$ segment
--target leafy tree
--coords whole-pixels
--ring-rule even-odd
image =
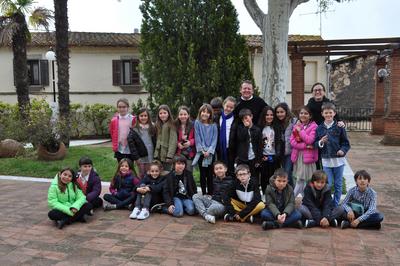
[[[140,47],[142,63],[141,68],[145,78],[143,82],[145,87],[150,93],[149,106],[154,108],[155,104],[168,104],[174,112],[179,105],[183,104],[191,107],[192,114],[196,113],[201,104],[216,96],[238,95],[240,84],[243,79],[252,79],[249,64],[247,47],[244,38],[238,33],[239,25],[236,12],[230,0],[173,0],[169,1],[153,0],[142,0],[141,9],[143,16],[141,32],[141,43]]]
[[[25,16],[29,16],[29,21],[32,26],[36,27],[43,26],[47,31],[49,26],[49,22],[52,18],[52,13],[47,9],[39,7],[33,10],[34,0],[0,0],[0,45],[12,45],[13,53],[13,69],[16,89],[18,102],[20,113],[23,118],[27,119],[27,111],[30,103],[29,94],[28,73],[26,47],[27,41],[31,38]]]
[[[274,106],[280,102],[285,101],[285,97],[288,85],[288,54],[287,50],[289,22],[290,17],[299,4],[308,2],[310,0],[267,0],[268,9],[268,13],[263,12],[258,5],[256,0],[243,0],[248,11],[256,24],[261,30],[263,37],[263,59],[262,76],[261,97],[269,104]],[[316,0],[320,6],[321,10],[325,11],[333,1],[340,2],[351,1],[349,0]]]

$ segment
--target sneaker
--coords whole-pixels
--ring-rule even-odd
[[[141,211],[140,210],[138,207],[135,207],[132,212],[129,216],[130,219],[137,219],[137,218]]]
[[[341,229],[345,229],[350,227],[350,223],[348,221],[344,220],[341,222]]]
[[[87,223],[86,214],[84,214],[79,221],[82,223]]]
[[[338,227],[338,221],[335,219],[334,219],[330,221],[330,226],[333,227]]]
[[[104,211],[115,210],[116,208],[116,204],[110,204],[108,203],[103,206]]]
[[[143,208],[141,212],[137,215],[137,219],[140,220],[144,220],[148,218],[149,217],[149,213],[148,209]]]
[[[215,217],[215,216],[207,214],[204,216],[204,218],[205,220],[210,223],[215,224],[215,220],[216,222]]]
[[[95,210],[91,209],[88,214],[89,216],[93,216],[94,215],[94,211]]]
[[[229,215],[228,213],[224,215],[224,221],[227,222],[231,222],[235,219],[234,218],[230,213]]]
[[[304,227],[307,228],[311,228],[316,226],[316,224],[315,220],[311,219],[307,219],[304,224]]]
[[[248,217],[247,221],[252,224],[253,222],[254,224],[254,215],[253,217],[252,215]]]
[[[66,224],[66,220],[58,220],[57,222],[56,220],[56,225],[58,229],[62,229],[65,225]]]
[[[303,228],[303,224],[302,224],[301,220],[299,220],[295,222],[292,226],[293,228],[302,229]]]
[[[165,205],[165,203],[158,203],[160,204],[155,204],[150,210],[151,213],[160,213],[161,215],[162,211],[162,210]]]
[[[262,229],[265,230],[273,229],[274,227],[274,223],[271,221],[263,221],[261,227],[262,225]]]

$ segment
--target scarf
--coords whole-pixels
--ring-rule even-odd
[[[220,128],[219,137],[219,146],[221,153],[222,161],[225,161],[225,163],[228,159],[227,152],[227,148],[226,129],[226,121],[231,118],[233,117],[233,112],[232,112],[226,116],[223,111],[221,114],[221,116],[222,120]]]

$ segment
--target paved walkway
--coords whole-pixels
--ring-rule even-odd
[[[229,223],[219,222],[215,225],[208,224],[198,217],[173,218],[167,215],[153,215],[146,221],[128,220],[129,211],[98,212],[85,224],[74,224],[61,230],[56,229],[47,218],[47,183],[9,180],[0,180],[0,265],[138,265],[149,264],[160,265],[341,265],[400,265],[400,155],[400,147],[379,146],[380,137],[372,137],[363,132],[349,136],[353,147],[348,157],[354,171],[363,168],[369,170],[373,177],[372,184],[379,194],[379,210],[386,214],[382,230],[374,231],[329,229],[325,230],[317,228],[305,230],[291,229],[264,231],[257,225]]]

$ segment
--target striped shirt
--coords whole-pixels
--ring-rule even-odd
[[[346,196],[342,203],[343,207],[347,213],[351,211],[352,211],[350,204],[352,202],[362,204],[364,208],[365,212],[364,214],[357,218],[361,221],[360,222],[364,221],[372,214],[377,212],[376,208],[377,200],[377,194],[372,188],[368,187],[365,192],[361,192],[358,187],[359,186],[355,186],[348,191]]]

